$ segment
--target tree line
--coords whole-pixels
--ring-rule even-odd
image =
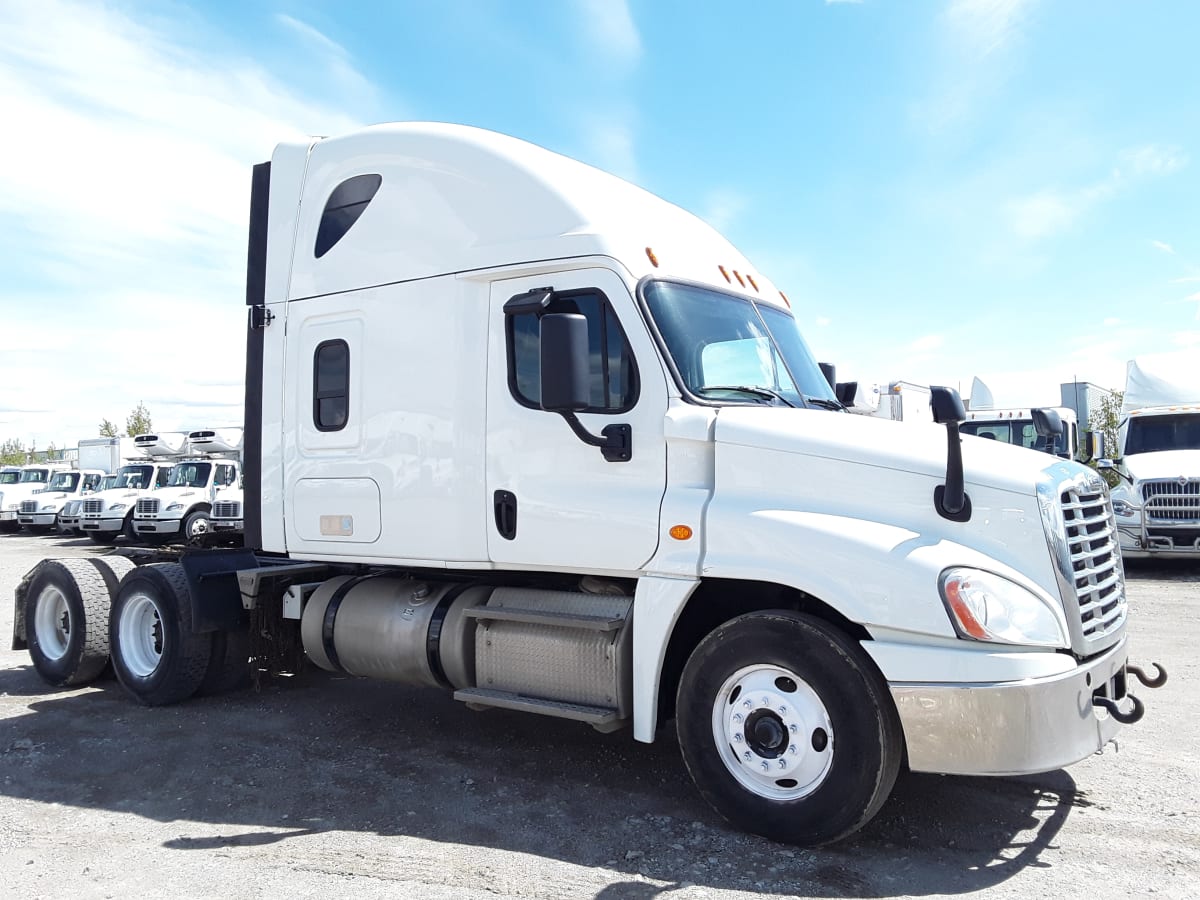
[[[8,438],[0,442],[0,464],[9,465],[23,465],[31,461],[57,458],[60,452],[53,441],[44,449],[37,448],[34,440],[27,449],[22,440],[15,438]],[[139,402],[126,418],[124,431],[119,431],[117,426],[107,418],[102,419],[98,427],[98,435],[102,437],[129,437],[152,432],[152,419],[150,413],[143,402]]]

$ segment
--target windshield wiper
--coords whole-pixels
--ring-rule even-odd
[[[845,411],[847,407],[839,401],[826,399],[822,398],[804,397],[804,403],[826,409],[841,411]]]
[[[708,385],[695,389],[697,393],[712,391],[738,391],[747,393],[767,399],[777,400],[790,407],[796,407],[793,403],[777,392],[769,388],[758,386],[728,385]]]

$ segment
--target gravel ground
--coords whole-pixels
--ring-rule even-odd
[[[903,774],[881,815],[852,840],[819,852],[791,848],[731,830],[694,792],[668,730],[655,745],[636,744],[627,732],[603,735],[577,723],[501,711],[474,714],[442,693],[317,674],[274,680],[260,689],[151,710],[130,702],[112,679],[83,689],[51,690],[36,676],[26,652],[0,652],[0,897],[291,897],[548,898],[919,897],[981,894],[996,898],[1200,897],[1200,691],[1196,690],[1200,633],[1200,564],[1129,567],[1133,658],[1164,663],[1172,678],[1163,690],[1138,690],[1149,708],[1144,721],[1123,731],[1118,745],[1067,770],[1023,778],[976,779]],[[96,553],[86,540],[0,534],[0,647],[10,645],[13,588],[40,558]]]

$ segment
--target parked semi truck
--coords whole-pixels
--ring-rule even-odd
[[[57,528],[59,511],[69,502],[95,490],[106,473],[97,469],[69,469],[54,472],[45,488],[35,492],[27,499],[21,501],[18,513],[18,523],[31,532],[48,533]]]
[[[1200,374],[1197,370],[1195,354],[1157,354],[1128,361],[1116,461],[1106,461],[1122,478],[1112,493],[1122,552],[1132,558],[1167,557],[1200,558]]]
[[[736,825],[781,840],[814,845],[848,836],[884,804],[899,770],[998,776],[1056,769],[1093,754],[1144,712],[1129,684],[1165,678],[1129,664],[1124,580],[1107,489],[1097,474],[1072,462],[957,436],[964,408],[953,390],[931,390],[933,424],[905,427],[844,413],[804,342],[788,300],[727,241],[696,217],[613,176],[509,137],[461,126],[413,123],[373,127],[339,138],[283,144],[254,171],[249,232],[244,549],[186,552],[177,563],[48,560],[31,571],[15,593],[14,639],[49,683],[82,684],[110,660],[123,688],[143,704],[165,705],[245,678],[248,654],[259,669],[279,669],[300,650],[326,670],[443,689],[467,705],[563,717],[651,742],[672,719],[686,765],[704,798]]]
[[[137,541],[137,536],[133,529],[133,514],[139,499],[150,496],[152,491],[164,487],[170,478],[174,454],[153,454],[149,452],[149,446],[159,446],[143,440],[131,458],[117,470],[115,485],[86,498],[81,502],[79,528],[94,542],[104,544],[115,542],[119,536],[129,541]]]
[[[149,495],[139,498],[134,509],[132,526],[135,538],[148,543],[163,543],[174,538],[185,544],[202,545],[212,532],[211,519],[213,502],[219,490],[236,484],[239,479],[242,430],[238,428],[221,431],[201,430],[189,433],[186,455],[175,461],[166,484]]]
[[[54,474],[67,468],[67,464],[59,462],[26,465],[21,467],[15,483],[0,485],[0,532],[14,532],[19,530],[21,526],[19,519],[22,503],[32,498],[35,493],[45,489]]]

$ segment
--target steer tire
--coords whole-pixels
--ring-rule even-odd
[[[25,623],[29,651],[36,671],[43,680],[54,686],[80,685],[95,680],[105,668],[109,654],[108,622],[110,603],[109,590],[100,572],[86,560],[77,559],[43,560],[30,582],[26,596]]]
[[[842,839],[865,825],[879,810],[892,789],[902,761],[904,744],[900,721],[884,679],[858,644],[824,620],[785,609],[745,614],[718,627],[701,641],[687,662],[678,689],[676,715],[679,743],[688,769],[701,793],[716,810],[738,827],[778,841],[814,847]]]
[[[121,686],[138,701],[149,706],[169,705],[186,699],[195,693],[204,680],[212,656],[213,634],[193,632],[193,602],[184,569],[178,563],[158,563],[136,567],[122,579],[110,619],[110,639],[113,667]]]

